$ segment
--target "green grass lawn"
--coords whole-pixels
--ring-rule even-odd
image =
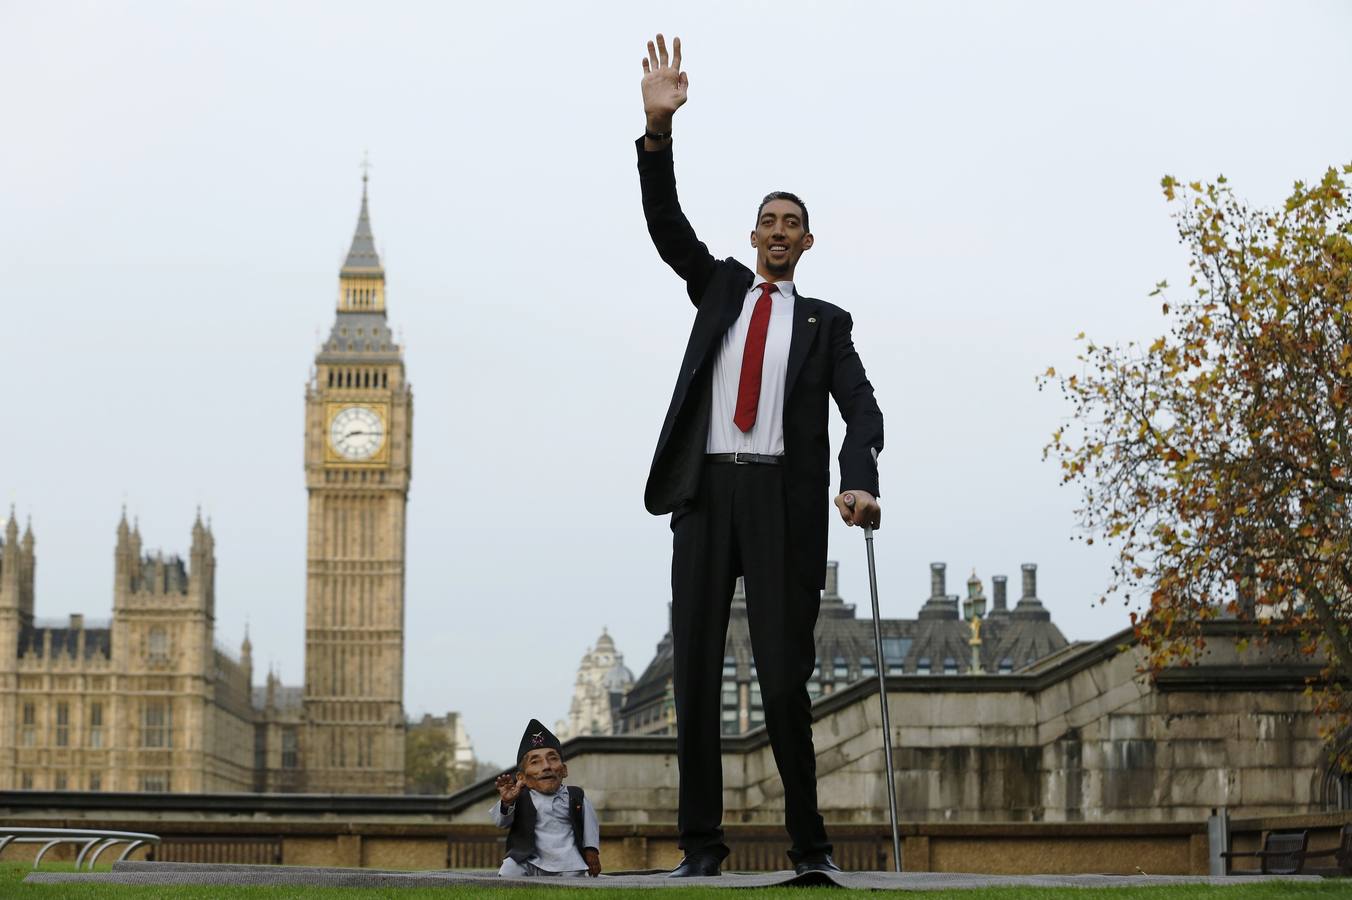
[[[478,886],[404,889],[257,887],[181,886],[150,887],[90,884],[29,885],[21,882],[31,869],[28,863],[0,863],[0,897],[7,898],[159,898],[268,898],[332,898],[344,900],[397,897],[401,900],[480,900],[529,900],[536,897],[551,900],[642,898],[649,899],[744,896],[751,900],[786,900],[820,896],[848,896],[831,888],[774,888],[752,889],[672,888],[655,893],[653,889],[613,889],[600,894],[588,889],[507,887],[488,890]],[[923,897],[957,900],[1079,900],[1098,897],[1123,900],[1140,897],[1150,900],[1193,900],[1197,898],[1224,900],[1267,900],[1271,898],[1352,896],[1352,884],[1342,879],[1315,884],[1251,884],[1222,887],[1200,886],[1165,886],[1145,889],[1023,888],[923,892]],[[44,864],[43,871],[71,871],[70,865]]]

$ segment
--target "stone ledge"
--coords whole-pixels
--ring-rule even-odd
[[[166,835],[275,836],[361,835],[371,837],[446,837],[450,839],[488,839],[501,837],[505,832],[490,824],[477,825],[343,821],[248,820],[236,821],[186,821],[143,819],[97,819],[99,827],[115,830],[158,830]],[[1205,834],[1205,822],[1139,822],[1133,823],[1011,822],[920,822],[898,823],[902,836],[1039,838],[1046,837],[1127,837],[1131,836]],[[604,823],[599,827],[604,838],[617,839],[628,837],[675,838],[675,822],[638,824]],[[841,841],[891,837],[888,824],[839,824],[827,822],[832,838]],[[785,833],[782,824],[732,824],[723,826],[730,840],[782,840]],[[1285,827],[1315,827],[1319,824],[1339,825],[1352,819],[1352,812],[1319,817],[1303,816],[1273,817],[1271,821],[1289,822]],[[14,827],[88,827],[91,821],[36,817],[5,820]],[[1232,823],[1236,828],[1277,827],[1251,824],[1270,820],[1246,820]]]
[[[1165,670],[1157,675],[1155,685],[1160,692],[1181,691],[1212,691],[1230,693],[1241,691],[1268,690],[1304,691],[1309,678],[1318,676],[1322,667],[1317,665],[1283,665],[1267,664],[1260,668],[1249,665],[1209,665]]]
[[[1231,818],[1230,823],[1232,831],[1261,831],[1295,829],[1338,828],[1346,824],[1352,824],[1352,809],[1335,812],[1264,816],[1245,818]]]

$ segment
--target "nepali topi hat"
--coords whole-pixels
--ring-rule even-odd
[[[516,759],[518,763],[530,752],[538,749],[551,748],[557,751],[561,751],[561,742],[549,729],[536,719],[531,719],[524,732],[519,746]]]

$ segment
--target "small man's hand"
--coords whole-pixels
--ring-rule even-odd
[[[851,490],[838,495],[834,501],[844,522],[850,526],[869,526],[876,530],[880,527],[881,510],[877,501],[870,493],[860,490]]]
[[[679,37],[674,39],[672,53],[669,57],[664,37],[658,33],[655,43],[650,40],[647,45],[647,57],[642,60],[643,71],[642,90],[646,120],[648,130],[657,133],[670,133],[672,120],[676,110],[687,101],[688,75],[680,71],[681,59],[681,43]]]
[[[503,806],[510,806],[515,802],[521,791],[524,783],[519,773],[505,773],[496,777],[495,786],[499,793]]]
[[[593,848],[586,848],[583,852],[583,856],[587,866],[588,873],[590,877],[597,877],[602,872],[599,851]]]

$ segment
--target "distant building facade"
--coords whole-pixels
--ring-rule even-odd
[[[594,648],[588,648],[580,663],[567,719],[557,721],[554,731],[561,740],[581,735],[613,734],[624,702],[634,683],[633,673],[623,664],[625,659],[604,627]]]
[[[262,686],[253,686],[252,650],[247,633],[237,656],[215,645],[215,538],[200,518],[193,524],[189,559],[142,552],[140,532],[123,517],[117,528],[112,621],[98,626],[76,615],[56,626],[34,618],[35,543],[31,527],[21,536],[12,510],[0,546],[0,789],[213,792],[243,791],[401,794],[404,789],[405,720],[402,701],[404,676],[405,511],[411,473],[412,399],[401,352],[386,321],[385,274],[375,249],[364,177],[360,213],[348,255],[340,271],[336,319],[306,388],[304,461],[308,502],[304,684],[287,687],[270,671]],[[473,768],[472,753],[457,714],[439,722],[465,739],[455,765]]]
[[[252,687],[252,698],[256,721],[254,790],[259,792],[282,793],[305,793],[308,787],[302,762],[301,742],[304,723],[304,687],[283,685],[275,672],[269,671],[263,686]]]
[[[916,619],[883,619],[881,625],[883,650],[881,663],[887,675],[968,674],[973,668],[973,629],[963,617],[958,596],[946,594],[946,564],[931,564],[931,591]],[[978,628],[976,651],[982,672],[1010,674],[1066,647],[1068,643],[1037,596],[1036,564],[1025,564],[1022,570],[1023,595],[1011,610],[1007,602],[1007,577],[994,576],[992,607]],[[838,562],[827,563],[826,583],[815,632],[817,663],[807,687],[814,700],[861,679],[878,677],[878,663],[871,615],[859,618],[854,605],[845,603],[838,592]],[[748,622],[744,585],[739,577],[733,597],[724,659],[722,693],[722,730],[727,735],[743,734],[764,724],[764,718]],[[672,689],[672,638],[668,629],[650,663],[627,696],[618,716],[615,734],[676,734]],[[980,583],[972,580],[968,590],[981,592]]]
[[[439,732],[444,739],[446,748],[445,763],[446,783],[452,790],[470,783],[476,779],[478,765],[471,738],[460,713],[452,711],[443,716],[424,714],[420,720],[406,724],[410,738],[420,732]]]
[[[247,637],[237,658],[216,645],[214,637],[214,538],[199,517],[193,526],[189,559],[142,552],[140,532],[123,517],[116,530],[113,619],[107,624],[86,623],[77,613],[60,625],[44,623],[34,617],[33,576],[36,562],[31,527],[20,539],[17,520],[11,511],[0,553],[0,678],[0,789],[215,792],[252,790],[255,782],[255,715],[250,702],[251,650]]]

